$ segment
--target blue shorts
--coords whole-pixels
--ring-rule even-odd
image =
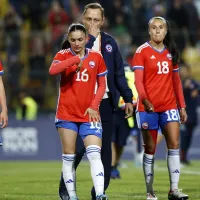
[[[178,110],[176,109],[172,109],[164,112],[154,112],[150,113],[144,112],[137,112],[136,115],[138,127],[141,129],[152,130],[158,130],[160,126],[161,129],[163,129],[166,124],[170,122],[179,122],[180,124],[180,119]]]
[[[83,139],[89,135],[94,135],[100,138],[102,138],[102,127],[101,122],[74,122],[61,120],[57,119],[55,123],[56,128],[63,128],[72,130],[80,134],[81,138]]]

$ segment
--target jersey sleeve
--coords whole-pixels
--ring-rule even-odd
[[[144,64],[144,58],[142,54],[143,53],[137,50],[135,54],[134,55],[132,62],[132,70],[140,69],[143,70],[145,65]]]
[[[55,56],[52,62],[53,63],[58,63],[66,59],[66,50],[62,50],[58,52]]]
[[[4,74],[3,66],[0,60],[0,75]]]
[[[98,63],[97,77],[98,76],[105,76],[108,72],[106,66],[106,65],[102,56],[102,55],[99,54]]]

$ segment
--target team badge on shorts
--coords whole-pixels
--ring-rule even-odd
[[[142,123],[142,127],[143,129],[147,129],[148,128],[148,124],[149,123],[146,122]]]
[[[95,67],[95,62],[94,61],[90,61],[89,64],[90,67],[93,68]]]
[[[172,58],[171,54],[167,54],[167,58],[170,60],[172,60]]]
[[[112,52],[113,49],[111,45],[109,44],[108,43],[105,47],[107,52]]]

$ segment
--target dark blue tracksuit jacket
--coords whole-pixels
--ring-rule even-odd
[[[131,104],[133,95],[131,89],[129,88],[125,77],[123,60],[121,55],[117,44],[113,37],[106,33],[102,32],[101,33],[101,52],[107,67],[108,73],[108,77],[107,79],[108,83],[108,87],[111,95],[112,101],[112,105],[114,109],[117,107],[117,89],[123,98],[126,103],[130,102]],[[96,39],[93,35],[89,35],[89,40],[86,47],[92,49],[94,42]]]

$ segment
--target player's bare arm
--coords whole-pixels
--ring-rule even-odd
[[[1,128],[5,128],[7,126],[8,122],[8,116],[7,111],[6,98],[5,91],[2,79],[2,77],[0,77],[0,92],[1,96],[0,94],[1,111],[0,118]]]

